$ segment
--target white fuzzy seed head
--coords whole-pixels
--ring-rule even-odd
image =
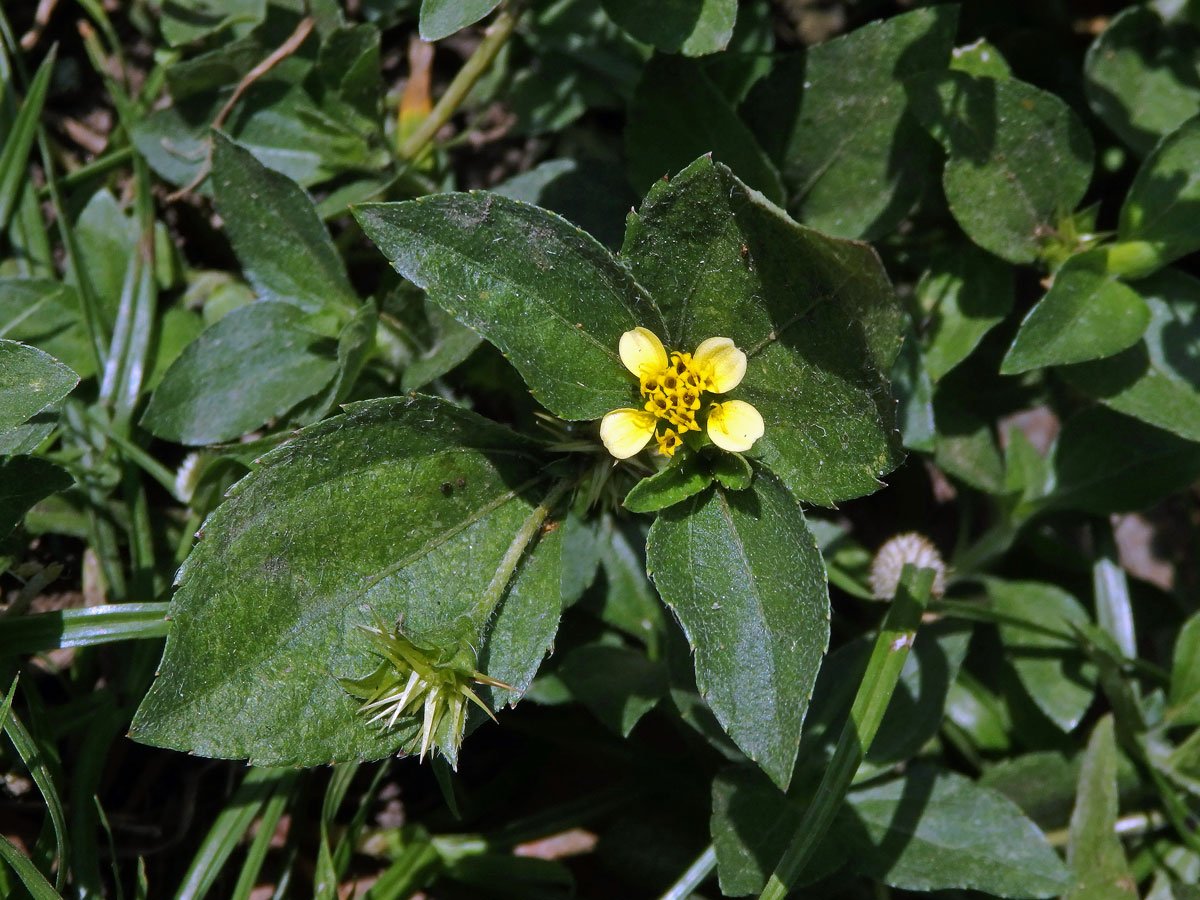
[[[876,599],[889,600],[894,597],[904,565],[910,563],[919,568],[929,568],[935,572],[931,592],[932,597],[941,597],[944,593],[947,568],[938,550],[928,538],[918,532],[909,532],[893,536],[883,544],[873,559],[868,582]]]

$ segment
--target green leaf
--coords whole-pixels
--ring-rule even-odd
[[[247,277],[262,298],[292,303],[309,312],[338,307],[351,308],[358,306],[356,294],[349,282],[342,260],[307,193],[290,178],[264,166],[254,155],[219,132],[214,132],[212,183],[214,203]]]
[[[1092,408],[1081,412],[1066,421],[1055,445],[1052,458],[1055,486],[1043,502],[1046,507],[1076,509],[1099,514],[1137,510],[1147,507],[1168,495],[1185,488],[1200,476],[1200,445],[1103,408]]]
[[[603,724],[623,737],[627,737],[640,719],[656,705],[666,691],[666,673],[661,664],[653,662],[642,652],[619,646],[589,644],[574,649],[566,657],[558,673],[576,699],[588,707]]]
[[[535,489],[545,467],[524,439],[469,412],[432,398],[417,396],[352,404],[344,414],[315,425],[264,457],[258,469],[231,489],[230,498],[204,523],[203,536],[181,570],[171,609],[172,626],[159,676],[136,715],[131,734],[140,741],[211,756],[248,758],[260,765],[305,765],[386,756],[412,737],[412,725],[387,732],[358,713],[358,702],[343,690],[337,678],[366,676],[377,664],[358,626],[402,618],[404,630],[417,636],[434,634],[470,612],[543,492]],[[557,528],[527,551],[496,614],[478,661],[479,669],[523,692],[554,638],[561,600]],[[511,697],[507,692],[478,691],[496,707]]]
[[[912,323],[907,323],[904,343],[889,374],[892,389],[897,405],[897,424],[902,437],[902,444],[909,449],[927,451],[933,450],[936,434],[933,406],[933,387]]]
[[[996,47],[984,38],[979,38],[970,44],[953,48],[950,66],[951,70],[960,71],[972,76],[1006,80],[1011,77],[1011,69],[1007,61]]]
[[[918,891],[960,888],[977,890],[1003,897],[1047,898],[1059,894],[1068,885],[1068,872],[1039,829],[1012,802],[958,774],[917,766],[895,781],[849,794],[836,829],[847,848],[850,868],[894,887]]]
[[[938,384],[934,398],[934,408],[937,431],[935,438],[935,463],[940,469],[979,490],[993,494],[1003,494],[1006,490],[1004,463],[994,437],[991,421],[978,408],[977,382],[962,368]]]
[[[500,0],[421,0],[419,20],[419,29],[421,38],[426,41],[436,41],[449,36],[467,26],[477,22],[499,5]]]
[[[74,479],[67,471],[44,459],[28,456],[0,457],[0,538],[6,537],[21,520],[28,509],[46,497],[70,487],[74,484]]]
[[[681,53],[685,56],[698,56],[715,53],[725,49],[733,34],[737,12],[737,0],[672,0],[651,4],[635,0],[600,0],[605,12],[619,25],[639,41],[649,44],[666,53]]]
[[[607,588],[598,615],[603,622],[644,643],[652,654],[656,656],[664,625],[664,616],[662,605],[646,577],[646,566],[643,551],[644,539],[639,531],[636,549],[625,532],[619,529],[609,516],[602,520],[602,529],[599,536],[599,551]]]
[[[1011,311],[1014,291],[1012,269],[997,258],[965,244],[938,256],[922,276],[915,289],[918,304],[927,316],[923,330],[925,342],[925,365],[932,380],[937,381],[967,357],[976,348],[983,337]]]
[[[654,512],[680,502],[700,492],[711,483],[713,475],[695,452],[678,453],[661,471],[638,482],[625,497],[623,505],[632,512],[643,513]]]
[[[1195,62],[1200,50],[1200,31],[1184,19],[1166,25],[1152,5],[1135,5],[1123,10],[1113,18],[1088,49],[1084,65],[1084,88],[1091,108],[1116,134],[1140,156],[1148,154],[1160,138],[1173,131],[1186,120],[1200,112],[1200,69]]]
[[[81,319],[79,298],[73,288],[61,282],[49,280],[17,278],[0,278],[0,337],[34,345],[58,359],[85,379],[95,373],[95,357]]]
[[[1174,647],[1169,696],[1171,708],[1168,717],[1179,724],[1200,724],[1200,612],[1190,617],[1179,631]]]
[[[179,3],[168,2],[163,6],[160,27],[168,45],[175,46],[193,42],[226,28],[239,25],[248,28],[262,21],[266,13],[267,0],[187,0]]]
[[[942,177],[945,196],[958,223],[976,244],[1011,262],[1025,263],[1037,260],[1046,236],[1054,234],[1060,217],[1071,213],[1083,197],[1092,175],[1093,149],[1090,135],[1076,114],[1058,97],[1015,79],[1001,81],[972,77],[960,72],[949,72],[939,77],[928,77],[913,83],[913,107],[920,120],[949,153]]]
[[[1131,873],[1120,840],[1115,831],[1118,809],[1117,774],[1117,749],[1112,715],[1108,714],[1097,723],[1089,740],[1079,776],[1076,804],[1071,820],[1067,857],[1073,876],[1072,888],[1063,895],[1063,900],[1134,900],[1138,897],[1136,882]]]
[[[1064,732],[1070,732],[1077,726],[1090,706],[1094,697],[1097,674],[1095,665],[1085,660],[1075,641],[1045,632],[1050,631],[1071,635],[1070,623],[1087,623],[1089,615],[1074,597],[1052,584],[1027,581],[1009,582],[988,578],[986,585],[992,608],[1006,617],[1028,623],[1030,627],[1006,623],[1000,624],[999,631],[1007,656],[1023,686],[1039,708]]]
[[[168,634],[167,602],[148,602],[98,606],[23,615],[8,623],[0,639],[0,657],[9,657],[57,648],[91,646],[119,641],[155,639]]]
[[[1200,115],[1188,120],[1158,143],[1136,174],[1120,212],[1118,239],[1123,242],[1144,242],[1153,253],[1153,263],[1136,274],[1146,274],[1200,248],[1200,171]]]
[[[460,323],[434,303],[426,302],[425,309],[433,334],[432,343],[427,350],[404,369],[401,380],[401,389],[406,392],[420,389],[430,382],[444,375],[466,360],[482,342],[482,338],[472,329]]]
[[[980,778],[979,784],[1005,795],[1019,806],[1043,829],[1059,828],[1067,825],[1073,808],[1079,772],[1079,758],[1069,759],[1060,752],[1048,751],[1037,751],[1004,759],[987,769]]]
[[[12,216],[29,177],[27,167],[29,152],[35,139],[43,105],[57,56],[56,44],[43,60],[29,85],[28,91],[10,128],[7,128],[3,147],[0,151],[0,233],[7,233]]]
[[[74,372],[48,354],[36,348],[12,340],[0,340],[0,432],[6,431],[21,424],[47,407],[60,401],[78,384],[79,378]]]
[[[657,56],[646,66],[630,104],[625,135],[627,156],[634,187],[640,191],[686,166],[700,155],[709,154],[716,160],[729,166],[750,186],[762,192],[774,202],[783,204],[785,193],[779,172],[730,103],[707,76],[705,65],[679,57]]]
[[[1106,251],[1101,248],[1072,256],[1056,273],[1051,288],[1026,316],[1000,368],[1001,374],[1016,374],[1045,366],[1074,363],[1111,356],[1129,347],[1140,339],[1150,322],[1150,310],[1138,292],[1106,272]]]
[[[304,313],[291,304],[274,301],[261,301],[236,309],[200,334],[175,360],[152,395],[141,424],[158,437],[194,446],[230,441],[287,412],[297,404],[326,387],[337,371],[330,340],[304,326]]]
[[[1200,281],[1174,268],[1166,268],[1133,285],[1150,311],[1150,322],[1141,340],[1128,349],[1110,358],[1058,369],[1057,374],[1078,390],[1098,400],[1112,409],[1194,441],[1200,441],[1200,317]]]
[[[957,20],[957,8],[949,4],[911,11],[884,21],[872,22],[852,32],[777,62],[772,73],[755,86],[746,103],[746,119],[779,165],[791,196],[787,209],[806,224],[837,237],[872,239],[891,233],[916,202],[931,175],[935,148],[911,114],[907,81],[920,73],[944,70],[949,61]]]
[[[759,472],[751,489],[731,494],[717,486],[658,515],[647,540],[647,567],[661,596],[678,618],[695,654],[696,685],[730,738],[783,789],[790,781],[808,700],[828,642],[828,593],[821,557],[799,507],[782,483],[767,472]]]
[[[662,335],[661,316],[648,295],[600,243],[557,216],[544,210],[489,193],[434,195],[402,203],[359,205],[354,212],[362,228],[403,276],[428,291],[430,298],[501,349],[524,378],[535,398],[558,416],[568,419],[595,419],[616,408],[628,407],[634,395],[634,381],[617,356],[620,335],[640,324]]]
[[[902,316],[877,256],[867,245],[830,238],[792,222],[783,212],[740,183],[727,168],[702,157],[669,182],[655,184],[638,212],[629,217],[622,256],[661,307],[667,323],[665,332],[658,332],[669,349],[691,352],[707,337],[727,336],[750,357],[744,380],[729,396],[751,402],[764,418],[766,432],[751,450],[801,500],[828,506],[878,489],[878,478],[900,462],[886,377],[899,350]]]
[[[135,254],[139,237],[138,224],[107,188],[101,188],[92,195],[79,215],[75,229],[86,279],[94,290],[105,326],[111,330],[117,317],[128,271]],[[82,292],[77,282],[75,289]]]

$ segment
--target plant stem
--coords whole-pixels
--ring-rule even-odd
[[[695,890],[709,875],[716,866],[715,848],[711,843],[659,900],[687,900]]]
[[[848,790],[855,774],[871,745],[894,691],[929,597],[934,575],[931,569],[917,569],[907,563],[899,586],[878,636],[846,723],[821,782],[793,838],[758,900],[781,900],[796,883],[830,825]]]
[[[513,538],[493,577],[480,596],[471,612],[472,620],[481,626],[488,621],[502,598],[516,569],[527,550],[537,536],[549,513],[573,484],[567,480],[560,480],[549,492],[541,503],[531,512]]]
[[[428,116],[399,148],[399,155],[406,160],[414,160],[433,139],[437,133],[455,113],[477,81],[488,69],[511,34],[519,17],[519,10],[514,2],[502,6],[480,43],[451,82]]]

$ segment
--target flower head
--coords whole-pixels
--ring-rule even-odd
[[[389,628],[380,621],[374,626],[360,626],[372,643],[372,652],[382,660],[373,672],[361,679],[338,679],[348,693],[364,701],[359,711],[387,730],[395,728],[399,722],[420,721],[420,756],[422,760],[431,746],[441,750],[444,756],[454,762],[465,730],[467,701],[476,704],[495,721],[495,717],[470,686],[472,682],[508,689],[512,688],[475,670],[476,654],[469,644],[460,642],[452,649],[426,644]]]
[[[704,416],[708,437],[720,448],[734,452],[747,451],[764,432],[762,417],[751,404],[738,400],[704,404],[704,393],[725,393],[740,385],[747,368],[747,356],[727,337],[712,337],[702,342],[694,353],[678,352],[668,353],[657,336],[643,326],[623,333],[618,348],[622,362],[638,379],[644,402],[642,409],[623,408],[609,412],[601,422],[601,437],[608,451],[619,460],[630,457],[641,451],[654,437],[661,455],[672,457],[689,431],[700,431],[697,414]],[[658,433],[660,422],[666,427]]]
[[[933,569],[934,577],[930,593],[935,597],[941,597],[945,591],[947,567],[935,545],[925,536],[916,532],[908,532],[894,536],[882,545],[872,561],[869,578],[869,584],[876,599],[891,600],[896,593],[904,565],[910,563],[919,568]]]

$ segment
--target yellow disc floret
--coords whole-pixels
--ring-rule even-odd
[[[693,354],[677,352],[668,353],[657,336],[646,328],[638,327],[622,334],[618,349],[623,364],[637,379],[644,402],[641,410],[625,408],[609,412],[601,422],[601,437],[608,451],[619,460],[639,453],[654,437],[658,453],[670,458],[678,450],[686,433],[701,430],[696,416],[702,411],[704,393],[725,393],[741,384],[747,368],[747,357],[728,337],[712,337],[702,342]],[[743,400],[709,404],[707,411],[707,433],[714,444],[723,449],[738,452],[748,450],[764,431],[763,420],[755,408]],[[660,422],[666,427],[658,433]]]

